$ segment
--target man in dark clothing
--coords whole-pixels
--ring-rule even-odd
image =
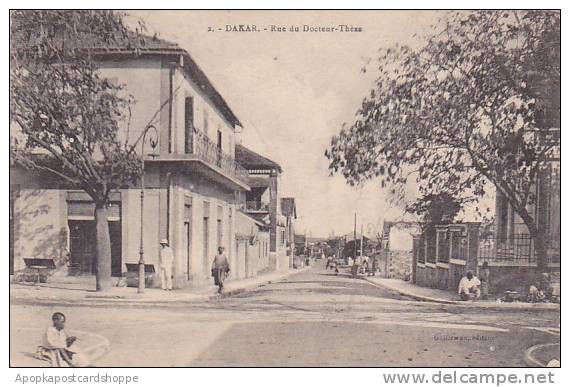
[[[218,293],[222,293],[223,283],[228,274],[230,270],[229,265],[227,258],[224,253],[224,248],[220,246],[218,249],[218,253],[215,257],[213,261],[211,271],[214,278],[215,285],[218,286]]]

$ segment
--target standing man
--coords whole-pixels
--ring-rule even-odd
[[[218,286],[218,293],[222,293],[223,286],[223,282],[228,274],[230,270],[229,263],[227,258],[224,253],[224,249],[221,245],[218,249],[218,254],[214,258],[212,265],[211,271],[214,278],[215,285]]]
[[[167,239],[163,239],[160,243],[161,247],[160,250],[161,272],[161,283],[162,289],[168,291],[172,290],[172,272],[174,260],[173,252],[171,248]]]

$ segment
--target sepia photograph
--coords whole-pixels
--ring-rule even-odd
[[[245,367],[526,368],[561,367],[561,10],[205,10],[11,9],[9,19],[9,367]]]

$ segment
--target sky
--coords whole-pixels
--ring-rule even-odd
[[[341,175],[329,176],[328,161],[324,155],[332,136],[338,133],[344,123],[352,123],[363,98],[373,86],[374,71],[360,71],[372,59],[379,48],[400,44],[417,44],[413,34],[424,35],[441,14],[434,11],[130,11],[129,21],[144,20],[148,34],[157,33],[160,38],[175,42],[188,51],[222,95],[244,126],[238,138],[243,145],[278,162],[283,168],[281,194],[285,197],[295,197],[298,217],[295,231],[317,237],[351,232],[354,226],[354,213],[357,212],[358,231],[363,226],[365,234],[375,234],[381,227],[383,220],[395,220],[402,216],[403,210],[390,205],[386,189],[381,189],[379,181],[374,180],[355,188],[348,186]],[[302,32],[303,25],[315,27],[339,26],[339,24],[362,28],[362,32]],[[260,32],[226,32],[226,25],[256,25]],[[271,25],[286,28],[285,32],[271,31]],[[292,25],[300,28],[300,33],[286,30]]]

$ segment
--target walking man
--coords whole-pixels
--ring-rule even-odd
[[[214,258],[212,265],[211,271],[214,278],[215,285],[218,286],[218,293],[222,293],[223,287],[223,283],[230,270],[229,263],[227,258],[224,253],[224,248],[220,246],[218,249],[218,254]]]
[[[168,291],[172,290],[172,272],[174,260],[173,252],[171,248],[167,239],[163,239],[160,243],[161,247],[160,250],[161,272],[161,283],[162,289]]]

